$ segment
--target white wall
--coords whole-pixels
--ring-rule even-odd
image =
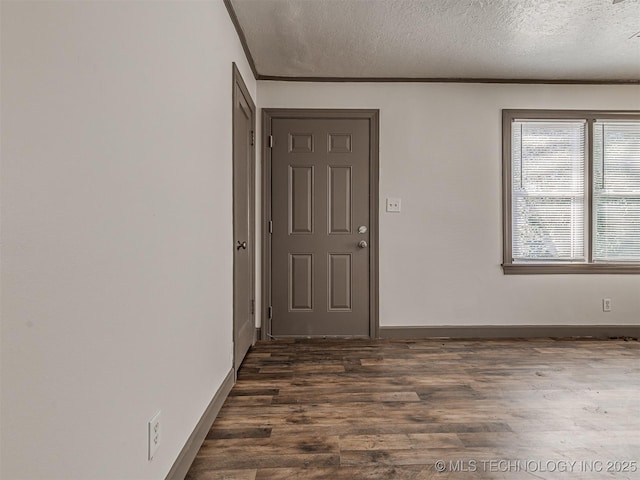
[[[4,479],[163,479],[213,396],[232,366],[232,222],[231,97],[232,61],[236,61],[255,100],[256,86],[224,4],[218,1],[167,2],[2,2],[2,398],[2,452],[0,477]],[[147,462],[147,422],[158,410],[162,410],[163,439],[155,460]]]
[[[502,255],[501,218],[501,108],[597,109],[640,109],[640,86],[595,86],[381,83],[289,83],[262,81],[258,83],[259,108],[380,108],[380,325],[386,326],[597,324],[640,324],[640,280],[638,275],[548,275],[504,276],[500,267]],[[402,213],[384,213],[384,199],[389,196],[402,197]],[[612,298],[613,312],[602,313],[601,300],[604,296]]]

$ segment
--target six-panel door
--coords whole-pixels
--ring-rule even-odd
[[[369,194],[369,121],[365,119],[273,119],[272,124],[273,143],[272,154],[272,215],[273,223],[272,246],[272,336],[369,336]]]

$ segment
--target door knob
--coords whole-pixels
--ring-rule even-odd
[[[248,248],[247,247],[247,243],[246,241],[242,242],[241,241],[237,241],[237,250],[244,249]]]
[[[361,240],[358,244],[359,247],[363,249],[368,247],[368,245],[366,241],[365,240]]]

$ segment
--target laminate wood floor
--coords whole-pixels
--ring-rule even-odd
[[[335,480],[358,479],[377,480],[400,479],[640,479],[640,343],[632,340],[540,340],[444,340],[307,340],[259,342],[248,355],[239,372],[239,378],[219,414],[186,477],[190,480]]]

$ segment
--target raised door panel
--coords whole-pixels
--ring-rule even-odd
[[[314,135],[310,133],[289,133],[288,149],[289,153],[312,153],[314,150]]]
[[[328,166],[329,185],[328,204],[329,224],[329,234],[347,234],[352,232],[352,170],[351,166]]]
[[[288,278],[289,294],[289,311],[313,311],[313,254],[291,254],[289,262],[289,274]]]
[[[328,254],[329,261],[328,268],[328,279],[329,283],[328,288],[328,311],[351,311],[352,307],[352,255],[348,253],[344,254]]]
[[[314,213],[314,166],[289,166],[289,186],[288,190],[289,218],[289,234],[309,234],[313,233]]]
[[[350,153],[352,150],[352,135],[349,133],[330,133],[328,136],[328,149],[329,153]]]

